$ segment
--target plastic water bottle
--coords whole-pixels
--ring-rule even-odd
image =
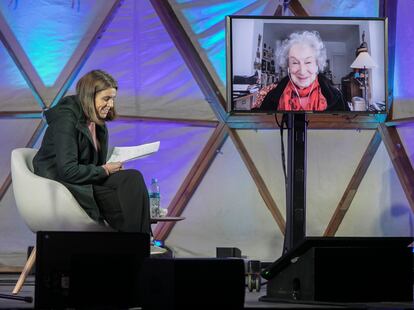
[[[152,178],[150,189],[149,197],[150,199],[150,206],[151,218],[160,217],[160,189],[158,181],[156,178]]]

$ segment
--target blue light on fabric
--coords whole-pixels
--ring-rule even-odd
[[[13,85],[14,88],[23,88],[28,86],[26,82],[17,67],[1,42],[0,43],[0,67],[3,68],[0,75],[2,81],[3,87],[7,87],[7,85]]]
[[[71,2],[67,0],[67,4],[50,0],[51,1],[28,1],[20,2],[17,7],[8,5],[9,1],[0,1],[0,11],[6,21],[44,84],[49,87],[53,85],[80,42],[95,16],[99,10],[99,3],[92,0],[82,1],[79,11],[71,6]]]
[[[225,39],[225,33],[224,29],[206,38],[198,39],[201,46],[206,52],[210,61],[211,61],[215,70],[219,76],[221,81],[225,84],[226,78],[226,64],[225,45],[224,47]]]
[[[249,0],[247,1],[233,1],[224,3],[199,6],[195,5],[194,7],[182,10],[185,17],[191,26],[191,28],[195,34],[202,34],[208,31],[213,32],[212,34],[205,36],[206,35],[201,35],[198,40],[201,46],[206,52],[209,59],[223,84],[227,83],[226,82],[225,32],[224,25],[225,16],[235,14],[256,1]],[[266,3],[253,10],[250,14],[261,14],[267,5]],[[222,24],[215,32],[214,29],[220,24]]]
[[[256,0],[250,0],[248,1],[233,1],[229,2],[227,1],[223,3],[200,6],[195,6],[191,8],[182,10],[184,15],[190,24],[192,29],[194,33],[199,34],[209,29],[215,25],[223,22],[226,15],[230,15],[236,13]]]

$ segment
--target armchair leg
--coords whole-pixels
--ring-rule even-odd
[[[34,247],[23,269],[15,286],[12,292],[12,294],[16,295],[17,294],[19,293],[25,281],[33,266],[35,262],[36,254],[36,247]]]

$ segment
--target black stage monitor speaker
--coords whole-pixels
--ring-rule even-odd
[[[307,239],[262,271],[262,276],[268,280],[267,289],[267,295],[261,298],[262,301],[278,301],[285,300],[335,302],[404,302],[413,300],[413,257],[412,248],[408,247],[413,241],[412,237],[312,237]]]
[[[241,258],[241,250],[235,247],[217,247],[216,250],[216,257],[219,258],[228,258],[230,257]]]
[[[159,258],[150,258],[144,262],[141,293],[142,297],[143,309],[244,309],[245,281],[245,273],[244,262],[242,259],[230,258],[226,259],[210,258],[177,258],[173,259]]]
[[[120,308],[139,306],[140,302],[138,297],[139,275],[143,260],[149,256],[149,246],[150,242],[148,234],[112,232],[37,232],[36,246],[35,305],[35,309],[81,308],[85,309]]]

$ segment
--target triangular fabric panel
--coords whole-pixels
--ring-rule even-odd
[[[2,42],[0,40],[0,80],[2,81],[0,84],[0,112],[13,111],[41,111],[40,105],[36,101],[31,90],[10,56]]]
[[[401,109],[402,117],[414,116],[412,106],[413,104],[412,99],[414,96],[414,90],[412,86],[414,82],[414,78],[411,70],[414,65],[414,60],[410,53],[406,52],[414,50],[414,42],[412,39],[414,31],[413,15],[414,9],[414,1],[398,1],[396,16],[395,51],[395,55],[394,90],[394,96],[398,99],[405,99],[401,102],[397,101],[394,105],[393,109]],[[397,117],[395,112],[393,117]]]
[[[195,46],[213,78],[220,89],[220,90],[225,97],[226,74],[226,57],[225,34],[225,15],[273,15],[276,9],[278,3],[275,1],[270,2],[265,0],[255,1],[250,0],[240,1],[214,1],[202,0],[197,2],[181,3],[183,1],[170,1],[170,4],[181,21],[183,27]]]
[[[351,206],[337,232],[336,236],[414,236],[414,227],[413,214],[387,151],[382,142],[363,180]]]
[[[397,127],[397,130],[404,147],[405,151],[407,155],[410,160],[412,166],[414,167],[414,138],[413,140],[414,134],[414,124],[406,123],[408,124],[402,124]]]
[[[0,132],[5,133],[0,136],[0,145],[2,146],[0,149],[0,184],[3,184],[10,172],[10,161],[11,153],[13,149],[21,147],[25,147],[32,137],[33,134],[41,121],[37,119],[0,119]]]
[[[122,106],[128,105],[135,100],[135,91],[134,68],[135,64],[134,59],[135,58],[133,42],[134,24],[132,8],[130,2],[123,2],[122,6],[118,9],[107,29],[97,41],[93,50],[77,75],[74,82],[68,90],[68,94],[74,94],[77,80],[85,74],[92,70],[100,69],[105,71],[112,75],[118,82],[118,92],[116,100],[117,113],[124,114]]]
[[[307,145],[306,206],[306,235],[311,236],[321,236],[328,225],[331,218],[356,170],[357,167],[374,133],[373,130],[356,131],[354,130],[308,130]]]
[[[161,192],[161,207],[167,208],[207,141],[214,130],[214,127],[201,127],[171,122],[151,121],[118,120],[113,122],[107,122],[110,136],[110,146],[130,146],[153,142],[160,141],[160,148],[158,152],[149,156],[133,161],[125,163],[125,169],[132,168],[141,171],[148,187],[151,183],[151,178],[157,178],[160,184]]]
[[[1,15],[7,23],[15,38],[8,38],[15,54],[28,59],[30,68],[25,68],[43,100],[48,106],[57,94],[71,72],[83,56],[87,47],[96,33],[115,2],[114,0],[101,2],[90,0],[80,1],[78,6],[72,6],[69,0],[65,3],[49,0],[45,1],[23,1],[14,6],[10,2],[4,1],[0,2]]]
[[[285,187],[281,153],[281,147],[280,132],[277,130],[237,130],[237,133],[240,135],[241,139],[257,169],[263,179],[275,202],[284,217],[286,212],[286,202]],[[286,140],[284,145],[287,146]]]
[[[243,255],[252,260],[257,259],[265,261],[272,261],[276,259],[282,254],[283,236],[261,198],[258,190],[231,139],[228,138],[222,147],[182,214],[186,219],[176,224],[166,240],[166,245],[172,249],[177,256],[186,257],[190,256],[203,257],[216,257],[216,247],[236,247],[240,249]]]
[[[91,70],[99,68],[111,73],[119,81],[119,89],[117,103],[118,113],[122,115],[135,116],[148,116],[162,118],[216,120],[215,116],[205,98],[158,17],[149,1],[135,1],[129,0],[124,2],[106,31],[98,42],[96,47],[78,76],[79,77]],[[69,92],[74,93],[74,83]]]
[[[191,26],[194,33],[199,34],[205,32],[214,26],[223,22],[223,16],[232,15],[236,13],[245,7],[255,2],[255,0],[249,0],[245,1],[228,1],[219,3],[215,3],[211,1],[207,3],[207,2],[198,1],[198,3],[187,7],[182,9],[182,12]]]

